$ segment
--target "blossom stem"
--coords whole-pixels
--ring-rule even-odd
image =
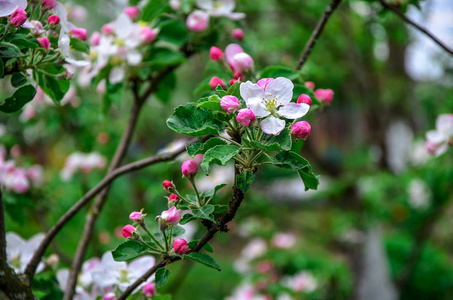
[[[142,238],[138,239],[138,241],[147,247],[153,252],[157,254],[161,254],[163,252],[158,249],[153,247],[148,244],[142,239],[140,239]]]
[[[179,192],[180,191],[177,191],[176,187],[174,190],[175,193],[181,200],[190,205],[191,204],[192,204],[189,200],[185,199]]]
[[[147,228],[145,224],[140,224],[141,226],[151,238],[158,246],[164,250],[164,247],[162,245],[154,236]]]
[[[259,158],[263,152],[261,149],[249,162],[249,166],[252,167],[254,162],[257,158]]]
[[[241,147],[241,144],[240,144],[229,138],[219,135],[216,135],[220,138],[226,140],[234,144],[239,147]]]
[[[196,194],[197,201],[197,205],[201,208],[201,201],[198,190],[196,186],[195,180],[193,178],[189,180],[189,181],[194,189],[194,190]]]
[[[165,244],[165,251],[168,252],[168,244],[167,237],[165,233],[165,230],[162,230],[163,237]]]

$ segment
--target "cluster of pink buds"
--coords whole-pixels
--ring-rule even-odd
[[[332,89],[316,89],[315,91],[315,83],[311,81],[307,81],[306,83],[305,81],[305,86],[309,89],[313,91],[315,96],[321,103],[326,104],[331,103],[333,99],[334,95],[334,93]],[[310,103],[309,105],[311,105],[311,100]]]

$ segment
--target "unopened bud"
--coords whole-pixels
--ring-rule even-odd
[[[169,191],[170,192],[175,188],[174,183],[168,180],[164,180],[162,184],[165,190]]]
[[[243,41],[245,38],[245,36],[243,30],[239,28],[238,28],[234,30],[233,29],[232,35],[235,40],[239,41]]]
[[[215,90],[219,84],[222,88],[225,88],[225,82],[221,79],[219,77],[213,76],[215,77],[212,77],[209,83],[209,84],[212,88],[213,89]]]
[[[305,94],[301,94],[298,99],[297,102],[298,103],[304,103],[310,105],[312,104],[312,100],[309,96]]]
[[[175,240],[173,243],[173,248],[176,253],[180,254],[184,254],[188,252],[189,250],[189,246],[186,240],[185,240],[181,238],[177,238],[179,239],[175,239]]]
[[[136,230],[134,226],[131,225],[127,225],[123,227],[122,232],[122,233],[125,238],[132,238],[134,236],[134,232],[136,232]]]
[[[228,95],[223,97],[222,96],[220,103],[223,110],[229,114],[233,113],[238,110],[238,109],[240,105],[239,100],[234,96]]]
[[[23,25],[27,19],[27,13],[22,9],[18,8],[17,10],[13,12],[10,18],[10,20],[11,24],[15,27],[18,27]]]
[[[182,163],[181,169],[183,176],[189,179],[193,178],[197,173],[199,168],[198,164],[193,160],[188,160]]]
[[[143,292],[146,297],[153,297],[156,293],[155,283],[151,282],[149,282],[144,285],[142,289]]]
[[[218,48],[213,46],[210,50],[210,59],[214,61],[217,61],[223,58],[224,56],[224,54],[222,50]]]
[[[291,129],[291,134],[294,138],[301,139],[299,138],[305,139],[309,136],[311,131],[311,127],[309,123],[305,121],[299,121],[294,124]]]
[[[254,123],[256,119],[256,117],[252,110],[247,108],[246,108],[238,110],[238,114],[236,119],[242,126],[247,127],[248,127]]]

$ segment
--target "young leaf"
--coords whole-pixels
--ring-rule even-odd
[[[255,178],[255,176],[252,171],[248,170],[246,170],[246,171],[236,176],[236,180],[237,186],[239,189],[245,193],[248,191],[252,183]]]
[[[179,133],[191,136],[201,136],[205,135],[210,134],[218,135],[221,126],[220,122],[216,121],[210,111],[203,109],[197,109],[193,103],[189,103],[188,105],[182,106],[177,107],[174,112],[167,121],[167,126],[171,129]]]
[[[215,146],[220,145],[227,145],[227,142],[219,138],[215,137],[214,137],[212,138],[211,138],[203,144],[199,143],[196,143],[192,145],[186,146],[187,151],[190,156],[193,157],[198,154],[205,154],[207,151]]]
[[[227,185],[228,184],[219,184],[221,185],[217,185],[214,189],[212,189],[209,191],[202,194],[203,197],[210,198],[214,197],[217,192],[221,189]]]
[[[112,251],[112,255],[115,261],[127,261],[138,257],[145,254],[150,249],[136,240],[128,240],[119,245],[116,249]]]
[[[185,214],[179,223],[182,225],[184,225],[194,220],[198,220],[197,219],[194,215],[190,214]]]
[[[90,54],[90,48],[87,43],[77,38],[70,38],[70,47],[75,50],[83,53]]]
[[[207,151],[204,156],[202,161],[201,166],[205,172],[205,173],[209,173],[210,168],[209,166],[214,163],[224,166],[228,161],[238,154],[240,150],[237,146],[231,145],[217,145]]]
[[[213,95],[206,98],[202,98],[198,103],[197,101],[197,107],[199,108],[203,108],[218,111],[224,113],[225,113],[220,104],[220,97],[217,95]]]
[[[27,103],[33,99],[36,93],[36,92],[35,88],[31,85],[25,85],[27,86],[23,86],[16,90],[12,96],[6,99],[1,103],[0,104],[0,111],[7,113],[10,113],[18,111],[20,109]]]
[[[214,218],[212,214],[214,211],[214,206],[209,204],[204,206],[199,209],[196,209],[192,210],[193,214],[197,217],[203,219],[209,220],[215,223],[215,222]]]
[[[214,259],[208,255],[203,253],[193,252],[186,255],[183,255],[183,258],[186,259],[196,262],[200,263],[211,268],[221,271],[221,270],[220,266],[216,263]]]
[[[305,190],[311,189],[316,190],[319,184],[319,179],[318,181],[319,176],[315,176],[312,170],[311,166],[307,160],[298,154],[294,152],[290,151],[283,151],[275,156],[276,163],[274,164],[279,167],[290,168],[298,172],[298,173],[305,185]]]
[[[160,268],[156,271],[155,276],[156,287],[159,288],[165,285],[167,281],[171,274],[170,270],[166,268]]]
[[[227,95],[232,95],[237,97],[238,99],[241,98],[240,91],[240,84],[239,82],[235,82],[227,91]]]

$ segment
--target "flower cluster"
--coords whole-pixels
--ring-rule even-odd
[[[436,156],[440,156],[447,151],[449,146],[453,145],[453,114],[443,114],[439,115],[436,121],[436,129],[427,132],[426,135],[427,142],[426,143],[426,148],[428,152]]]
[[[82,270],[78,278],[75,299],[96,299],[103,296],[103,299],[116,299],[117,296],[155,264],[155,259],[151,256],[145,256],[135,259],[128,263],[124,262],[118,262],[113,259],[111,252],[105,252],[101,259],[97,258],[92,258],[88,260],[82,265]],[[154,276],[150,277],[135,290],[136,293],[141,291],[145,295],[150,297],[155,294],[155,286],[153,282]],[[69,275],[69,269],[62,269],[57,271],[57,279],[61,290],[65,291],[66,286]]]
[[[237,13],[233,12],[235,8],[235,0],[197,0],[196,4],[199,10],[195,10],[187,17],[186,24],[187,28],[192,31],[199,32],[204,31],[208,28],[209,24],[210,17],[226,17],[233,20],[238,20],[244,18],[245,14],[241,13]],[[174,8],[179,9],[179,8],[174,2],[173,6]]]
[[[64,167],[60,173],[60,177],[65,181],[70,180],[74,174],[80,170],[81,172],[86,173],[90,173],[94,169],[103,169],[106,164],[106,160],[103,156],[96,152],[88,153],[88,154],[80,152],[74,152],[67,157],[65,163]]]
[[[26,168],[18,167],[14,160],[6,160],[6,152],[2,146],[0,153],[0,183],[9,191],[13,191],[20,194],[27,192],[32,186],[39,187],[42,181],[42,168],[40,165],[36,165]],[[13,148],[11,152],[15,149]]]
[[[111,67],[108,78],[111,84],[115,84],[120,82],[125,78],[127,69],[142,64],[144,47],[150,44],[156,40],[159,30],[151,27],[146,23],[139,21],[140,10],[136,7],[128,7],[112,22],[102,26],[101,32],[95,32],[90,36],[91,50],[89,57],[92,65],[84,70],[85,81],[89,83],[90,78],[94,78],[103,68]]]

